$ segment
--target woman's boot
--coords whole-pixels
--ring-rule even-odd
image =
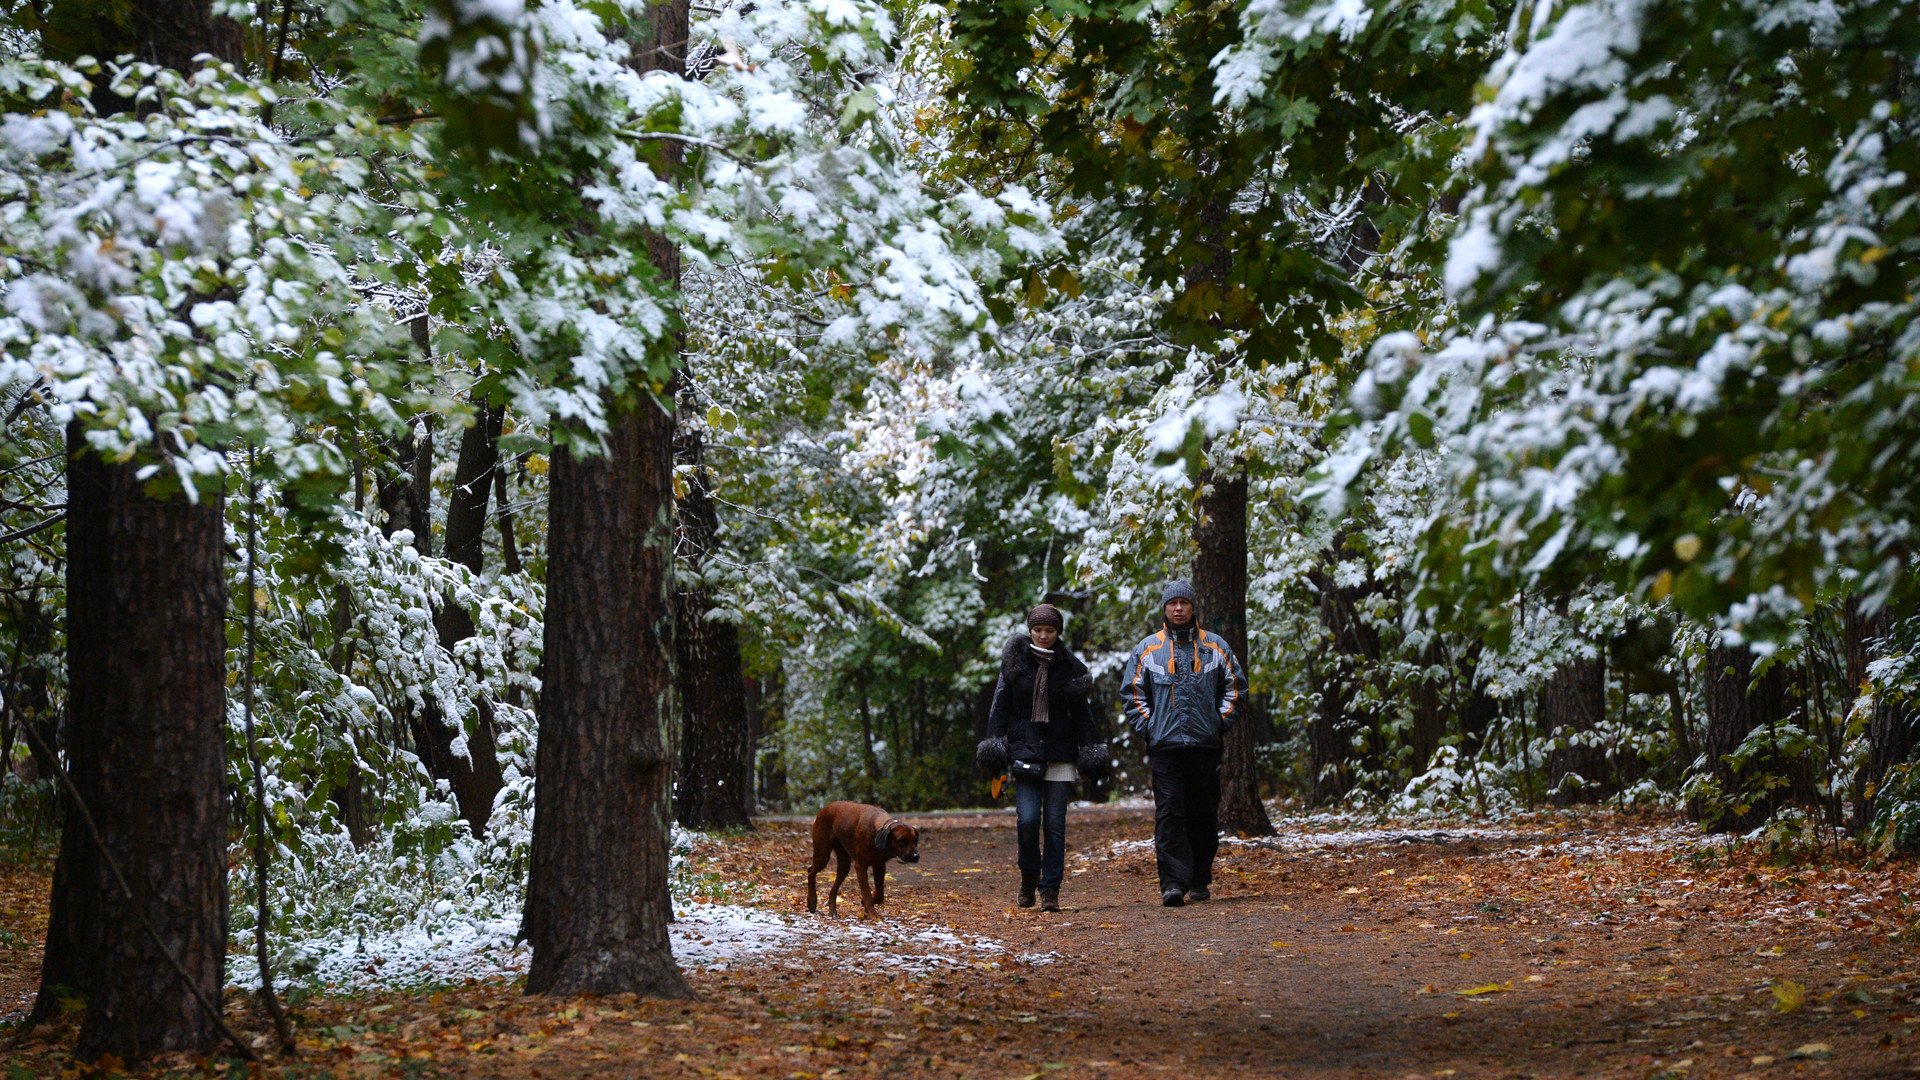
[[[1046,912],[1060,912],[1058,898],[1059,888],[1040,889],[1040,901],[1042,910]]]
[[[1034,906],[1036,889],[1038,877],[1037,873],[1029,875],[1023,873],[1021,883],[1018,902],[1018,906],[1022,908],[1030,908]]]

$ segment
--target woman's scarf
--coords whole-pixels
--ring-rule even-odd
[[[1042,725],[1049,722],[1048,699],[1048,687],[1050,670],[1055,658],[1054,650],[1041,648],[1030,641],[1029,646],[1035,660],[1034,681],[1034,694],[1031,715],[1031,724]]]

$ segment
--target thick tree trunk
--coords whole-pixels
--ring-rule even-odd
[[[217,1027],[168,959],[169,950],[207,1001],[220,1002],[227,938],[227,820],[224,776],[225,604],[222,498],[149,498],[136,478],[139,463],[107,463],[88,453],[78,427],[69,432],[67,546],[70,773],[74,788],[101,834],[104,853],[70,801],[54,878],[51,915],[35,1020],[57,1015],[62,997],[75,996],[88,1004],[75,1053],[84,1060],[111,1052],[129,1062],[174,1049],[206,1050],[220,1038]],[[118,865],[134,895],[130,906],[107,860]]]
[[[684,997],[686,990],[667,941],[672,912],[667,890],[672,701],[669,517],[671,510],[671,421],[656,403],[646,402],[615,420],[605,454],[581,458],[562,448],[552,458],[544,688],[541,696],[532,863],[522,929],[534,950],[527,991],[546,994],[633,992]]]
[[[53,1016],[69,994],[87,1001],[75,1055],[84,1060],[111,1053],[130,1063],[164,1050],[208,1050],[219,1038],[219,1008],[227,937],[225,750],[225,587],[222,496],[149,498],[137,477],[141,462],[108,463],[87,452],[83,431],[77,424],[68,431],[67,583],[68,771],[72,786],[54,879],[42,979],[32,1018]],[[59,21],[74,34],[42,43],[54,59],[130,52],[159,65],[188,72],[201,52],[237,62],[241,32],[206,0],[153,0],[110,18],[74,2],[78,19]],[[135,108],[103,85],[93,97],[103,115]]]
[[[672,956],[668,933],[672,915],[668,884],[674,722],[672,612],[673,421],[665,407],[643,394],[631,408],[609,401],[611,421],[604,454],[589,457],[556,450],[550,472],[547,605],[531,864],[522,930],[533,951],[526,990],[537,994],[620,993],[683,997],[689,992]],[[631,44],[636,69],[682,69],[689,35],[688,0],[650,4],[648,24]],[[673,288],[680,284],[680,253],[662,236],[648,243],[653,263]],[[664,173],[678,171],[678,144],[656,144]]]
[[[1560,806],[1599,800],[1617,791],[1604,747],[1588,743],[1605,718],[1606,661],[1599,655],[1568,660],[1556,668],[1542,692],[1541,711],[1543,732],[1556,743],[1548,754],[1546,765],[1549,799]]]
[[[1247,633],[1247,481],[1244,472],[1224,476],[1210,472],[1203,480],[1196,511],[1193,581],[1200,625],[1223,638],[1244,667],[1250,666]],[[1259,796],[1254,726],[1244,710],[1227,733],[1221,767],[1220,825],[1223,830],[1245,836],[1273,835],[1274,829]]]
[[[1724,804],[1716,815],[1714,807],[1697,804],[1689,806],[1690,815],[1716,832],[1745,832],[1768,820],[1775,802],[1769,793],[1746,791],[1750,779],[1776,764],[1761,757],[1737,768],[1728,758],[1754,730],[1778,722],[1786,716],[1786,673],[1776,664],[1757,683],[1753,681],[1754,655],[1746,646],[1727,646],[1716,641],[1706,655],[1706,702],[1707,722],[1704,751]]]
[[[699,584],[699,572],[718,545],[719,519],[703,460],[703,449],[699,433],[683,429],[678,440],[680,461],[692,466],[685,495],[676,508],[681,555],[676,563],[690,584],[675,590],[677,685],[683,716],[680,771],[675,800],[676,820],[693,829],[751,828],[754,744],[748,710],[738,627],[730,622],[709,620],[705,614],[715,606],[711,592]]]

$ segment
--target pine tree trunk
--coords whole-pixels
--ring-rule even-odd
[[[673,997],[687,993],[669,947],[668,842],[673,708],[669,547],[671,421],[657,403],[646,402],[614,421],[605,455],[581,456],[560,449],[552,457],[544,688],[541,696],[532,863],[522,929],[533,949],[528,992],[550,994],[634,992]]]
[[[1689,807],[1690,815],[1713,831],[1745,833],[1769,819],[1773,804],[1769,794],[1744,790],[1753,775],[1770,767],[1767,760],[1754,760],[1739,768],[1727,759],[1753,731],[1785,717],[1786,673],[1776,665],[1756,684],[1753,679],[1754,655],[1746,646],[1728,646],[1716,641],[1706,656],[1705,699],[1707,718],[1704,753],[1727,806],[1716,816],[1712,807],[1696,804]]]
[[[1244,667],[1251,665],[1247,634],[1247,480],[1243,472],[1226,477],[1211,473],[1204,480],[1196,511],[1193,581],[1201,626],[1224,639]],[[1222,760],[1220,822],[1222,830],[1245,836],[1274,835],[1274,829],[1259,796],[1258,767],[1255,751],[1255,727],[1244,706],[1235,724],[1227,732]]]
[[[225,743],[225,584],[223,572],[223,500],[218,496],[149,498],[135,477],[139,463],[107,463],[88,453],[77,426],[69,431],[67,547],[70,776],[101,835],[104,855],[76,806],[69,802],[56,869],[36,1021],[58,1014],[61,997],[75,996],[88,1003],[75,1054],[85,1060],[110,1052],[130,1062],[167,1050],[206,1050],[219,1039],[218,1031],[146,927],[148,923],[208,1001],[220,1002],[227,939]],[[116,862],[134,895],[131,907],[108,865]]]
[[[149,497],[137,477],[140,462],[108,463],[88,453],[81,427],[68,430],[67,584],[68,772],[80,806],[69,799],[55,871],[41,985],[31,1018],[52,1017],[68,994],[87,1001],[75,1055],[85,1060],[111,1053],[130,1063],[167,1050],[204,1051],[219,1040],[218,1021],[195,998],[220,1006],[227,938],[225,740],[225,606],[223,499],[220,495]],[[55,59],[131,52],[157,65],[188,71],[202,52],[235,62],[240,56],[240,29],[205,0],[160,0],[131,6],[116,20],[72,0],[68,35],[48,46]],[[133,109],[134,103],[101,86],[93,98],[102,115]],[[134,897],[129,901],[112,868],[116,865]]]
[[[753,761],[755,749],[747,705],[738,627],[733,622],[708,620],[706,614],[715,604],[710,591],[698,583],[698,576],[718,544],[719,518],[703,459],[703,445],[698,431],[681,430],[678,459],[692,467],[685,496],[677,506],[680,555],[676,565],[690,585],[675,588],[677,686],[683,714],[680,770],[675,799],[676,820],[691,829],[750,828],[753,809]]]
[[[689,992],[671,953],[668,929],[673,916],[668,884],[674,722],[672,612],[673,421],[664,405],[643,396],[631,409],[609,401],[610,426],[604,454],[580,457],[563,448],[554,453],[550,472],[547,604],[531,865],[522,928],[533,952],[527,983],[529,994],[629,993],[685,997]],[[650,4],[648,24],[631,44],[637,70],[683,68],[689,32],[688,0]],[[680,285],[680,253],[662,236],[649,240],[650,256],[669,286]],[[671,175],[679,164],[678,144],[659,143],[660,169]]]
[[[1542,728],[1551,740],[1568,742],[1565,746],[1556,745],[1549,751],[1546,764],[1549,799],[1560,806],[1593,801],[1615,793],[1605,747],[1587,744],[1586,740],[1604,721],[1606,664],[1599,655],[1568,660],[1555,669],[1542,693]]]

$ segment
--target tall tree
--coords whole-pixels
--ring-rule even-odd
[[[149,486],[142,461],[108,461],[90,447],[85,427],[75,422],[68,430],[67,564],[69,699],[68,769],[72,785],[55,873],[41,985],[32,1018],[52,1017],[69,995],[87,1002],[76,1052],[84,1059],[110,1053],[130,1062],[167,1049],[205,1050],[217,1042],[227,936],[223,492]],[[61,3],[49,11],[44,43],[53,57],[131,54],[162,67],[189,72],[198,53],[238,61],[239,27],[214,13],[210,0],[158,0],[109,10],[82,3]],[[102,114],[132,110],[136,102],[102,88],[92,98]]]
[[[534,951],[527,982],[529,993],[633,992],[675,997],[688,994],[669,944],[668,846],[673,772],[672,517],[673,419],[666,402],[640,388],[608,404],[609,426],[604,453],[588,454],[557,446],[550,471],[548,586],[532,858],[522,928]],[[640,71],[683,71],[689,34],[688,0],[653,3],[632,38],[632,65]],[[670,239],[649,237],[651,262],[667,284],[680,282],[680,253]],[[680,163],[680,144],[664,140],[652,144],[657,170],[671,177]],[[677,338],[655,346],[678,351]]]
[[[1606,667],[1603,655],[1572,657],[1556,667],[1541,695],[1541,725],[1552,744],[1546,763],[1548,790],[1553,801],[1562,805],[1592,801],[1613,791],[1606,747],[1594,745],[1589,740],[1604,720]]]
[[[1249,655],[1247,629],[1247,480],[1244,473],[1211,476],[1203,485],[1197,511],[1193,578],[1200,616],[1206,628],[1224,638],[1244,665]],[[1223,829],[1247,836],[1271,835],[1275,832],[1260,798],[1255,750],[1255,726],[1247,708],[1227,734],[1222,762],[1220,820]]]
[[[1786,781],[1768,776],[1769,767],[1778,767],[1769,754],[1738,753],[1751,735],[1761,728],[1771,728],[1785,718],[1787,710],[1787,675],[1781,664],[1771,664],[1755,679],[1755,655],[1747,646],[1718,640],[1706,652],[1705,690],[1706,724],[1704,752],[1718,798],[1690,802],[1690,815],[1714,831],[1743,833],[1768,820],[1777,801],[1776,786]]]
[[[694,829],[750,827],[753,808],[753,764],[755,748],[751,718],[748,711],[739,630],[733,621],[708,618],[717,598],[702,581],[702,572],[716,552],[720,528],[718,511],[704,459],[702,434],[684,418],[678,438],[680,459],[687,467],[685,490],[676,507],[679,554],[674,592],[676,676],[682,719],[679,771],[674,812],[679,823]],[[684,394],[683,412],[691,412]]]

